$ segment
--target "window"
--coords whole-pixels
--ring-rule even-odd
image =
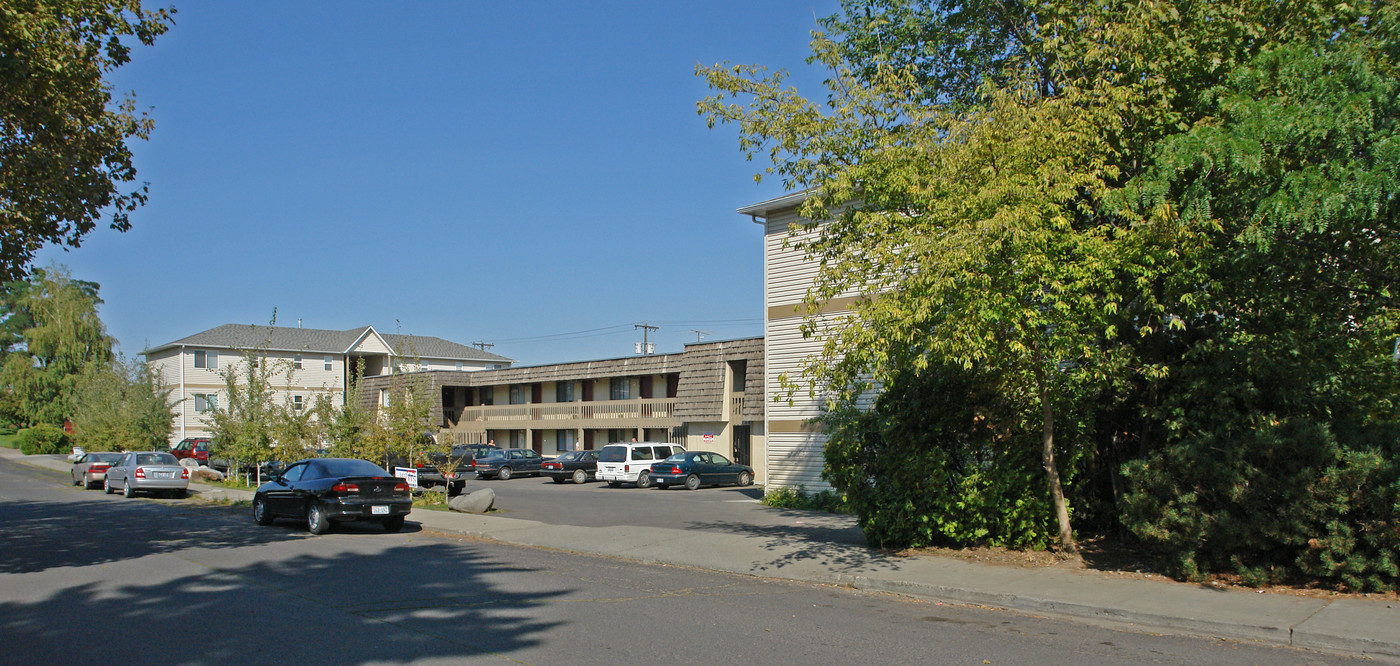
[[[574,384],[571,380],[566,382],[558,382],[556,385],[556,402],[572,402],[574,399]]]
[[[196,350],[194,353],[194,364],[195,368],[208,369],[212,370],[217,369],[217,352],[210,351]]]
[[[524,431],[516,430],[511,430],[509,436],[510,448],[524,448],[528,445],[526,439],[526,434]]]
[[[610,400],[625,400],[630,398],[630,393],[631,383],[630,378],[612,378],[610,381]]]
[[[207,413],[217,409],[217,394],[194,394],[195,406],[196,413]]]
[[[293,368],[298,370],[303,369],[302,356],[301,354],[295,354],[293,361]]]
[[[324,371],[332,371],[333,358],[330,356],[324,356]]]
[[[480,404],[484,406],[490,406],[494,404],[494,387],[482,387],[477,390]]]
[[[510,385],[509,404],[526,404],[527,400],[526,385]]]
[[[457,361],[456,363],[455,361],[455,369],[456,371],[460,371],[464,368],[462,368],[462,363],[461,361]]]
[[[556,451],[561,452],[572,451],[577,440],[577,432],[573,430],[556,430]]]
[[[303,395],[292,395],[292,406],[295,411],[300,411],[303,407]]]
[[[384,407],[390,406],[390,395],[388,389],[379,389],[379,404]]]

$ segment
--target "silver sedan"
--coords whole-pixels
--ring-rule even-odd
[[[189,469],[179,465],[178,460],[168,452],[126,452],[119,461],[108,470],[103,483],[104,491],[110,495],[120,487],[125,497],[133,497],[135,493],[149,491],[182,499],[187,493],[189,478]]]
[[[106,470],[121,459],[123,454],[119,453],[93,452],[84,454],[74,464],[71,471],[72,480],[74,485],[81,485],[86,489],[90,489],[105,479]]]

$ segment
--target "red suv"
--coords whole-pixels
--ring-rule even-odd
[[[177,459],[192,458],[196,460],[202,465],[209,465],[210,438],[186,438],[169,450]]]

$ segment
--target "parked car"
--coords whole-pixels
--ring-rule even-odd
[[[212,442],[207,438],[185,438],[171,448],[170,453],[178,459],[192,458],[202,465],[208,466],[210,462],[209,454]]]
[[[108,495],[120,488],[124,496],[130,498],[138,492],[162,493],[175,498],[186,497],[190,475],[190,468],[183,467],[173,455],[167,452],[125,452],[117,463],[108,468],[103,483],[104,490]]]
[[[596,478],[596,471],[599,451],[572,451],[561,454],[552,460],[542,462],[542,474],[549,477],[556,483],[561,483],[571,478],[575,484],[581,484]]]
[[[607,482],[610,487],[618,487],[623,483],[634,483],[640,488],[647,488],[651,486],[650,468],[651,464],[686,450],[682,445],[653,442],[607,444],[600,451],[598,460],[596,477]]]
[[[507,480],[516,475],[539,475],[542,470],[543,457],[535,450],[523,448],[509,448],[490,452],[474,461],[474,468],[477,478],[496,478]]]
[[[72,478],[74,485],[82,485],[85,490],[93,488],[95,484],[101,483],[106,478],[106,470],[121,459],[123,453],[94,452],[84,454],[74,464],[71,471]]]
[[[745,486],[750,485],[754,476],[753,468],[733,462],[719,453],[698,451],[694,452],[688,451],[673,455],[663,461],[650,465],[650,476],[655,484],[663,489],[673,485],[682,485],[689,490],[694,490],[703,485],[732,485]]]
[[[400,531],[411,510],[412,498],[408,484],[403,480],[392,476],[376,464],[364,460],[339,458],[315,458],[289,464],[282,473],[256,490],[252,509],[254,521],[260,525],[271,525],[277,518],[290,518],[305,521],[310,533],[319,535],[329,531],[333,523],[359,520],[379,522],[387,532]]]

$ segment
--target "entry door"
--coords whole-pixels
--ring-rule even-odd
[[[544,430],[537,429],[532,431],[532,441],[531,445],[534,451],[543,454],[543,440]]]
[[[750,426],[733,426],[733,461],[739,464],[744,465],[752,466],[750,446]]]

